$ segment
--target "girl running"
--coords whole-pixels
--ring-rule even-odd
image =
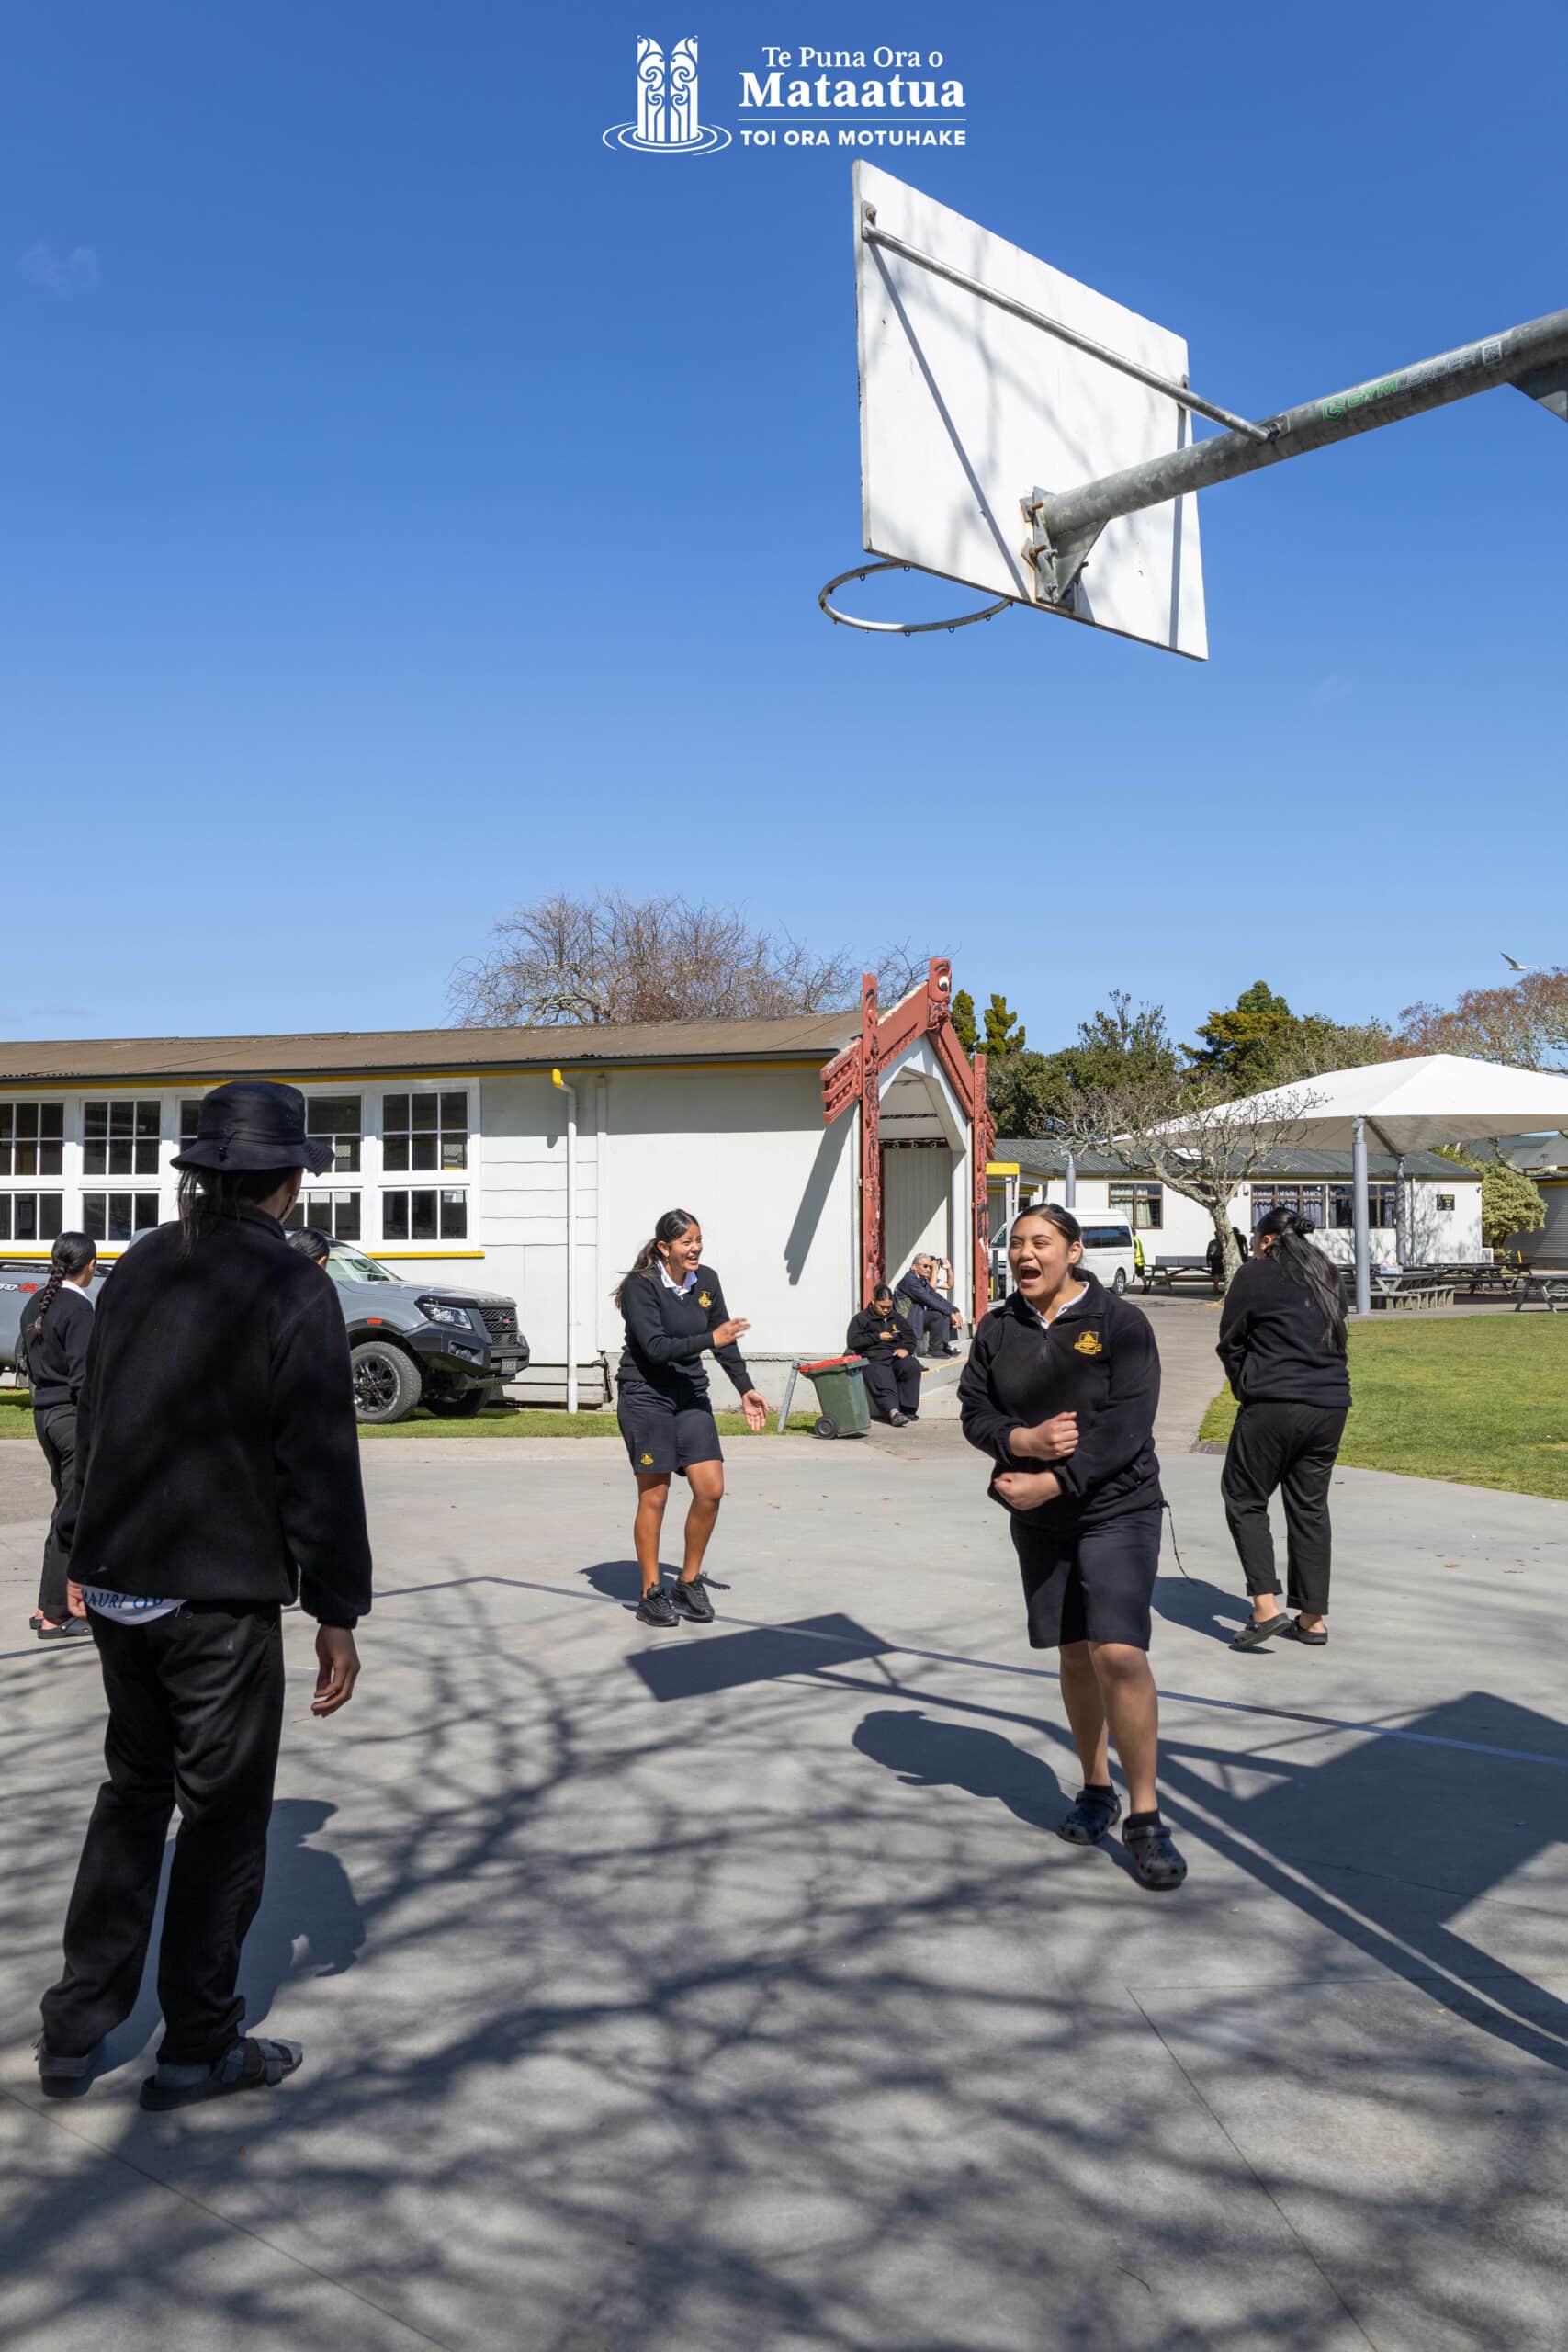
[[[633,1537],[643,1586],[637,1615],[645,1623],[672,1627],[681,1612],[697,1623],[710,1623],[716,1612],[701,1569],[724,1492],[722,1453],[702,1356],[711,1350],[739,1393],[749,1427],[757,1433],[766,1425],[766,1401],[754,1387],[737,1342],[750,1324],[728,1316],[718,1278],[702,1261],[702,1230],[691,1214],[676,1208],[664,1214],[614,1296],[626,1322],[626,1342],[617,1383],[617,1417],[639,1491]],[[687,1479],[691,1498],[685,1522],[683,1564],[673,1599],[661,1583],[659,1548],[671,1477],[678,1473]]]
[[[1022,1212],[1011,1227],[1008,1256],[1015,1289],[979,1324],[958,1388],[964,1435],[995,1464],[989,1492],[1007,1507],[1022,1577],[1030,1644],[1059,1651],[1062,1691],[1085,1782],[1058,1834],[1072,1844],[1094,1844],[1117,1823],[1122,1808],[1110,1779],[1108,1742],[1113,1739],[1132,1801],[1122,1839],[1142,1883],[1162,1891],[1180,1885],[1187,1868],[1160,1816],[1156,1792],[1157,1700],[1147,1656],[1163,1504],[1152,1433],[1159,1387],[1158,1352],[1146,1317],[1081,1269],[1081,1228],[1067,1210],[1052,1204]]]

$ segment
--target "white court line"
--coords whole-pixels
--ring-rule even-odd
[[[1156,1692],[1161,1702],[1257,1716],[1465,1753],[1568,1770],[1568,1756],[1558,1757],[1354,1720],[1336,1718],[1294,1710],[1161,1690]],[[1058,1678],[1054,1670],[985,1659],[963,1654],[930,1652],[877,1636],[881,1654],[895,1654],[925,1661],[1055,1682]],[[726,1616],[723,1626],[768,1633],[852,1649],[865,1657],[863,1645],[848,1637],[790,1625]],[[485,1577],[468,1580],[531,1589],[558,1597],[572,1597],[607,1601],[620,1609],[627,1606],[612,1595],[581,1592],[521,1578]],[[649,1649],[682,1645],[649,1644]]]

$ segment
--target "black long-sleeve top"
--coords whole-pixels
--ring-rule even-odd
[[[1222,1309],[1217,1351],[1233,1393],[1241,1402],[1293,1401],[1331,1408],[1349,1407],[1351,1396],[1344,1339],[1329,1332],[1320,1303],[1305,1281],[1294,1274],[1270,1253],[1247,1260],[1234,1277]],[[1334,1280],[1342,1285],[1342,1277],[1334,1270]]]
[[[897,1292],[927,1308],[951,1316],[956,1311],[953,1301],[940,1292],[925,1278],[910,1269],[901,1278],[897,1286]]]
[[[672,1400],[678,1409],[706,1408],[711,1401],[703,1354],[711,1351],[741,1397],[751,1389],[751,1377],[736,1341],[716,1347],[711,1333],[730,1318],[716,1273],[703,1264],[690,1288],[677,1292],[655,1272],[648,1275],[629,1274],[621,1286],[620,1304],[626,1326],[626,1346],[618,1373],[622,1383],[638,1380]]]
[[[119,1593],[236,1603],[291,1600],[296,1584],[305,1611],[329,1624],[350,1626],[371,1607],[371,1561],[363,1496],[346,1327],[333,1284],[288,1243],[280,1223],[257,1207],[243,1204],[237,1215],[209,1216],[188,1253],[175,1224],[152,1232],[121,1260],[97,1301],[78,1415],[75,1492],[56,1526],[74,1579]]]
[[[40,1297],[30,1299],[20,1318],[20,1331],[34,1414],[77,1403],[85,1377],[87,1354],[94,1326],[95,1310],[76,1285],[62,1284],[50,1304],[40,1329],[36,1329]]]
[[[868,1306],[851,1319],[846,1337],[846,1351],[876,1361],[891,1361],[897,1351],[902,1350],[911,1356],[918,1356],[919,1343],[908,1322],[894,1310],[885,1315]]]
[[[1005,1470],[1055,1473],[1062,1489],[1058,1499],[1020,1516],[1046,1527],[1092,1525],[1163,1502],[1152,1432],[1159,1395],[1159,1359],[1152,1328],[1140,1311],[1084,1274],[1084,1294],[1045,1327],[1019,1292],[981,1319],[958,1386],[962,1425],[969,1442],[991,1456],[995,1476]],[[1078,1444],[1074,1453],[1054,1464],[1012,1453],[1011,1433],[1068,1411],[1077,1415]]]

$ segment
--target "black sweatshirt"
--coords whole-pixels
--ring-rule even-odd
[[[1351,1400],[1344,1339],[1332,1340],[1325,1329],[1323,1310],[1308,1285],[1269,1253],[1247,1260],[1233,1279],[1223,1307],[1217,1350],[1233,1392],[1241,1402],[1295,1401],[1325,1408],[1348,1408]]]
[[[164,1225],[126,1253],[98,1299],[79,1410],[76,1490],[57,1531],[75,1580],[118,1592],[231,1603],[291,1600],[297,1564],[304,1610],[326,1623],[351,1626],[371,1605],[371,1563],[362,1490],[346,1327],[333,1284],[288,1242],[277,1220],[246,1204],[236,1216],[209,1216],[190,1253],[183,1254],[179,1226]]]
[[[897,1350],[902,1349],[911,1357],[918,1356],[919,1343],[908,1322],[894,1310],[885,1315],[869,1306],[858,1312],[850,1323],[846,1338],[847,1351],[863,1356],[874,1362],[891,1362]],[[879,1336],[884,1329],[892,1331],[893,1337],[884,1340]]]
[[[1103,1288],[1092,1275],[1082,1275],[1084,1295],[1046,1327],[1019,1292],[981,1319],[958,1388],[962,1424],[968,1442],[991,1456],[997,1471],[1054,1472],[1063,1488],[1058,1500],[1017,1515],[1047,1530],[1097,1525],[1131,1511],[1157,1507],[1163,1502],[1152,1433],[1159,1392],[1159,1360],[1152,1329],[1143,1312]],[[1069,1411],[1077,1415],[1078,1442],[1076,1453],[1055,1464],[1011,1453],[1011,1432]]]
[[[717,1275],[706,1265],[697,1267],[694,1283],[683,1293],[672,1289],[658,1273],[627,1275],[622,1286],[620,1303],[626,1326],[626,1343],[618,1373],[622,1383],[639,1381],[672,1401],[677,1409],[709,1408],[710,1397],[703,1353],[711,1349],[740,1396],[751,1390],[751,1377],[736,1342],[716,1347],[710,1335],[718,1326],[730,1319]]]
[[[40,1295],[30,1299],[20,1318],[21,1338],[33,1410],[38,1413],[77,1403],[85,1377],[86,1363],[96,1311],[77,1286],[62,1284],[50,1304],[41,1330],[35,1334]]]

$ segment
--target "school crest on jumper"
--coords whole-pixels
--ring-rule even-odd
[[[652,1465],[653,1458],[650,1453],[645,1452],[640,1458],[641,1466],[648,1467]]]
[[[705,1289],[698,1295],[697,1304],[705,1310],[710,1309],[713,1304],[712,1295]]]
[[[1103,1343],[1100,1334],[1094,1330],[1090,1329],[1083,1332],[1074,1343],[1075,1351],[1089,1357],[1098,1356],[1103,1352]]]

